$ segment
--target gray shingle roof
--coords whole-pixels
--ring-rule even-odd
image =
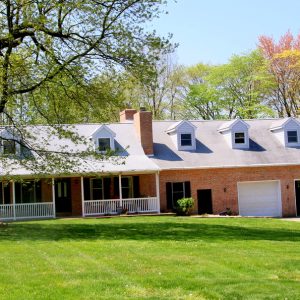
[[[116,148],[121,158],[116,164],[116,159],[101,161],[93,157],[89,158],[78,158],[77,162],[77,173],[97,173],[102,172],[107,173],[132,172],[134,173],[153,172],[159,169],[157,165],[146,156],[139,141],[132,123],[117,123],[115,124],[107,124],[105,125],[117,135],[114,138]],[[45,126],[30,126],[26,128],[31,132],[33,137],[30,141],[30,143],[33,147],[43,145],[49,151],[70,151],[79,152],[87,149],[87,145],[81,142],[76,144],[69,139],[60,139],[51,133],[51,127]],[[68,127],[72,130],[76,132],[88,143],[94,143],[90,139],[92,134],[103,124],[81,124]],[[7,174],[8,171],[10,175],[30,175],[34,172],[21,166],[16,168],[17,161],[9,172],[6,165],[5,170],[2,163],[0,165],[0,174]]]
[[[270,129],[275,120],[272,119],[247,120],[245,121],[249,125],[250,149],[232,149],[225,141],[224,136],[217,131],[224,123],[224,121],[191,121],[196,127],[196,150],[190,151],[178,151],[175,147],[166,131],[175,121],[153,121],[154,152],[154,157],[151,159],[162,169],[206,168],[234,167],[267,165],[300,165],[300,148],[286,148],[278,141]]]

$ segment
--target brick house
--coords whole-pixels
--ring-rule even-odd
[[[217,121],[153,121],[150,112],[127,109],[120,113],[120,122],[113,124],[86,124],[74,125],[72,129],[79,133],[96,151],[116,150],[123,163],[114,163],[109,159],[102,161],[93,158],[83,159],[78,162],[78,169],[70,174],[51,174],[37,179],[34,174],[21,168],[11,171],[9,180],[2,179],[0,190],[0,219],[46,218],[60,216],[75,215],[90,216],[117,213],[122,207],[132,213],[155,213],[173,211],[177,199],[192,196],[195,200],[194,214],[212,213],[217,214],[229,207],[233,212],[246,216],[291,216],[300,215],[300,123],[294,118],[276,119]],[[85,148],[83,144],[76,145],[67,140],[50,137],[47,147],[53,150],[67,146],[75,150]],[[6,140],[2,146],[2,153],[18,152],[20,147]],[[33,129],[38,137],[46,130],[47,126],[37,126]],[[14,176],[21,177],[22,181],[14,180]],[[2,134],[7,134],[4,127]]]

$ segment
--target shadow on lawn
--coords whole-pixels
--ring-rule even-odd
[[[6,228],[0,229],[0,241],[14,241],[29,240],[44,241],[73,240],[142,240],[149,241],[153,240],[170,241],[195,241],[199,240],[208,242],[212,242],[218,240],[257,240],[280,241],[287,241],[296,242],[300,241],[300,230],[292,230],[280,228],[272,228],[254,227],[236,224],[230,225],[219,224],[188,222],[179,222],[167,220],[164,222],[154,222],[149,219],[149,222],[124,222],[114,224],[96,221],[90,224],[85,222],[79,224],[70,222],[67,224],[51,222],[47,223],[12,223]]]

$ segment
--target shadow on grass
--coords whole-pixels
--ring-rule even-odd
[[[193,223],[166,220],[166,222],[154,222],[149,219],[149,222],[124,222],[115,224],[96,221],[92,223],[83,222],[79,224],[70,222],[66,224],[53,222],[43,223],[12,223],[6,228],[0,228],[0,241],[20,241],[24,240],[41,241],[78,240],[129,240],[154,241],[158,240],[163,241],[195,241],[200,240],[210,242],[221,240],[257,240],[280,241],[287,241],[296,242],[300,241],[300,230],[290,230],[286,228],[274,228],[254,227],[249,224],[243,225],[236,224],[232,225],[214,224],[201,222],[201,223],[191,222]]]

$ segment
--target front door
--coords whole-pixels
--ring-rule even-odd
[[[295,181],[295,186],[296,202],[296,210],[297,216],[300,216],[300,181]]]
[[[211,189],[200,189],[202,190],[197,190],[198,206],[198,214],[211,214],[213,213],[212,208],[212,194]]]
[[[71,187],[70,180],[71,179],[68,178],[64,179],[56,179],[55,182],[55,200],[56,212],[59,213],[70,213],[72,212],[71,191]]]

